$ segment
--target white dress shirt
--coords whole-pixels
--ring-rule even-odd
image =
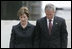
[[[47,17],[47,25],[49,29],[49,19]],[[53,20],[51,22],[53,27],[54,16],[51,20]]]

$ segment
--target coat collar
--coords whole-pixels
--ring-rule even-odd
[[[27,26],[24,28],[22,27],[20,21],[19,24],[18,24],[21,29],[25,29],[31,27],[31,24],[28,22]]]

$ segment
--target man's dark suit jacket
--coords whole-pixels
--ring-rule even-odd
[[[13,26],[11,35],[10,42],[10,48],[32,48],[32,34],[34,30],[34,27],[36,26],[34,26],[29,23],[28,24],[26,28],[24,30],[22,27],[20,23],[17,25]]]
[[[52,32],[51,30],[51,35],[49,35],[49,29],[48,31],[47,21],[46,17],[42,18],[38,20],[37,21],[34,35],[34,42],[35,40],[34,47],[37,48],[67,48],[67,38],[68,34],[66,28],[66,24],[64,19],[59,17],[55,16],[53,21]]]

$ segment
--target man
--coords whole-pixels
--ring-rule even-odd
[[[67,48],[67,38],[68,34],[66,28],[66,24],[64,19],[59,17],[55,16],[56,9],[54,5],[52,4],[48,4],[45,6],[45,10],[46,16],[38,20],[37,21],[35,31],[34,38],[35,36],[34,41],[35,41],[34,46],[36,46],[38,48]]]

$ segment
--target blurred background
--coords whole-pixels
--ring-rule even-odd
[[[45,6],[47,3],[51,3],[55,5],[57,8],[56,7],[57,12],[56,10],[56,15],[65,19],[66,20],[68,35],[68,48],[71,48],[71,1],[1,1],[1,48],[9,48],[9,44],[11,35],[11,30],[13,25],[15,25],[19,23],[19,19],[17,15],[17,13],[20,7],[25,6],[29,8],[30,15],[29,20],[30,23],[34,25],[36,25],[36,20],[41,18],[45,16],[45,14],[44,10]]]

